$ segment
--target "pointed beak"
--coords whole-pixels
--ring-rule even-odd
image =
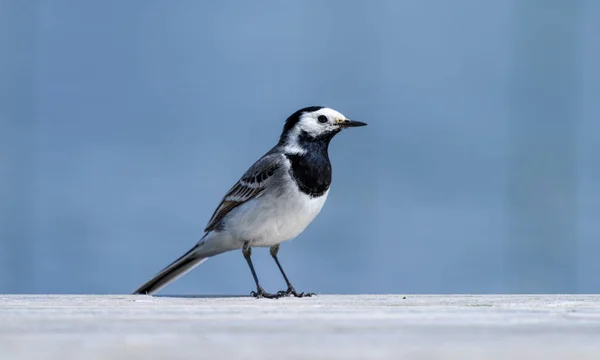
[[[363,122],[346,119],[346,120],[341,123],[340,122],[340,126],[344,128],[351,127],[355,127],[366,126],[367,124]]]

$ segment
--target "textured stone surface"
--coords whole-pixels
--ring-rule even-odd
[[[57,295],[0,295],[0,352],[2,359],[185,359],[193,358],[292,359],[320,358],[357,359],[514,359],[519,358],[542,359],[600,359],[600,296],[556,295],[535,296],[519,295],[460,296],[412,295],[401,296],[393,295],[325,295],[302,299],[258,300],[246,297],[203,298],[179,297]]]

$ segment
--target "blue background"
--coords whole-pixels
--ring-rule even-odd
[[[544,1],[414,0],[406,1],[129,1],[0,0],[0,293],[129,293],[194,244],[224,193],[252,163],[276,142],[286,117],[301,106],[326,105],[370,126],[345,132],[334,139],[330,149],[335,180],[327,203],[319,217],[300,237],[283,245],[279,257],[297,289],[328,293],[475,293],[600,292],[600,222],[600,41],[600,2],[594,0]],[[213,258],[162,292],[174,294],[247,294],[255,285],[239,251]],[[254,257],[258,273],[267,291],[285,287],[267,251],[258,249]]]

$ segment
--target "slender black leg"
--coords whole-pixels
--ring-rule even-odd
[[[288,296],[292,295],[296,297],[309,297],[315,295],[314,293],[297,293],[293,286],[290,282],[278,260],[277,255],[279,249],[279,245],[276,245],[272,247],[271,246],[270,251],[271,255],[275,261],[285,281],[287,286],[287,290],[278,292],[278,295],[283,296]]]
[[[265,292],[260,284],[256,273],[251,260],[251,247],[249,242],[245,242],[244,246],[242,250],[243,255],[246,260],[251,271],[258,291],[251,291],[251,295],[256,298],[278,298],[282,296],[278,294],[272,294]]]

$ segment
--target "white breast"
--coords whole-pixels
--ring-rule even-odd
[[[251,241],[253,246],[272,246],[293,238],[300,234],[314,219],[321,210],[327,198],[328,191],[319,197],[313,198],[299,191],[295,183],[289,178],[280,186],[264,193],[258,198],[250,201],[233,210],[226,223],[225,230],[240,241]]]

